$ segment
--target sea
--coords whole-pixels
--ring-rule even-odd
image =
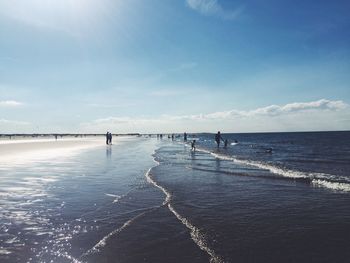
[[[214,134],[189,134],[187,143],[180,134],[173,140],[164,135],[162,139],[153,136],[126,137],[114,145],[103,145],[69,155],[9,163],[0,162],[0,262],[70,262],[74,263],[91,262],[189,262],[316,262],[345,263],[350,261],[350,132],[332,132],[222,134],[223,139],[229,140],[226,149],[222,142],[219,149],[214,140]],[[190,144],[194,139],[196,148],[192,149]]]

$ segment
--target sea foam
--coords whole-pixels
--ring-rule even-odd
[[[257,167],[264,170],[267,170],[272,173],[286,178],[297,179],[306,179],[310,181],[313,186],[322,187],[337,191],[346,192],[350,192],[350,183],[349,178],[330,174],[320,173],[311,173],[294,170],[277,167],[271,164],[250,160],[245,160],[236,158],[232,156],[228,156],[203,149],[199,148],[197,150],[202,152],[207,153],[218,159],[232,161],[236,163],[250,166]]]
[[[192,239],[199,248],[205,252],[210,256],[210,262],[215,263],[219,263],[223,262],[220,256],[216,254],[214,250],[209,247],[206,236],[201,230],[193,225],[190,221],[180,214],[179,214],[171,203],[172,197],[171,193],[165,188],[155,181],[153,177],[151,172],[153,168],[150,168],[146,174],[147,181],[153,185],[158,188],[164,193],[166,197],[162,205],[167,205],[169,209],[175,216],[178,220],[190,230],[190,234]],[[157,164],[155,167],[161,164],[154,159]]]

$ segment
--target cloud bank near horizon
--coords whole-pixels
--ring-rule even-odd
[[[247,111],[233,110],[205,114],[177,116],[166,116],[170,119],[179,119],[202,120],[207,120],[220,119],[224,120],[231,119],[248,117],[269,116],[277,116],[285,114],[289,114],[301,112],[330,111],[336,111],[345,109],[349,107],[349,105],[340,100],[336,101],[321,99],[321,100],[309,102],[302,102],[290,103],[282,106],[278,105],[272,105]]]
[[[21,106],[24,104],[22,103],[17,101],[11,100],[6,100],[4,101],[0,101],[0,107],[16,107]]]
[[[0,119],[0,133],[33,133],[34,131],[38,133],[55,132],[92,133],[104,133],[108,130],[117,133],[181,133],[185,131],[194,133],[199,132],[215,132],[220,129],[223,132],[265,132],[310,131],[335,130],[350,130],[350,105],[341,100],[337,100],[319,99],[321,100],[306,102],[297,102],[280,105],[271,105],[249,110],[239,110],[235,109],[226,111],[214,112],[205,114],[183,115],[162,115],[154,117],[144,116],[139,117],[117,116],[112,116],[79,123],[71,126],[70,131],[60,125],[54,123],[50,125],[46,123],[40,126],[36,123],[28,122],[25,120],[16,120]],[[38,127],[42,127],[39,131]]]
[[[185,130],[191,132],[214,132],[218,129],[228,132],[288,131],[327,130],[341,130],[350,129],[349,121],[350,117],[349,105],[341,100],[332,100],[322,99],[317,101],[288,103],[284,105],[272,105],[247,111],[233,110],[205,114],[189,115],[163,115],[157,118],[110,117],[97,119],[80,125],[82,130],[103,132],[106,130],[115,130],[119,132],[134,132],[149,133],[165,132],[169,133],[174,132],[181,132]]]

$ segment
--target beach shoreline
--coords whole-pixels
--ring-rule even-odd
[[[54,140],[56,139],[30,139],[8,140],[0,142],[0,166],[5,164],[9,165],[12,163],[26,163],[32,161],[37,161],[60,157],[67,157],[80,152],[81,151],[91,149],[96,147],[105,146],[104,138],[100,137],[99,138],[93,137],[86,137],[84,138],[65,138]],[[115,142],[116,144],[120,141],[115,137]]]

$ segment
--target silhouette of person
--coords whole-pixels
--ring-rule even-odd
[[[195,141],[194,139],[191,143],[191,150],[194,151],[195,151],[196,146],[195,148],[196,139]]]
[[[221,139],[223,141],[224,141],[221,135],[220,131],[218,131],[218,132],[215,136],[215,140],[217,144],[218,149],[219,148]]]
[[[107,130],[106,137],[106,143],[108,146],[109,142],[109,133]]]
[[[184,136],[184,141],[187,141],[187,133],[185,131]]]
[[[112,144],[112,133],[109,133],[109,144]]]

